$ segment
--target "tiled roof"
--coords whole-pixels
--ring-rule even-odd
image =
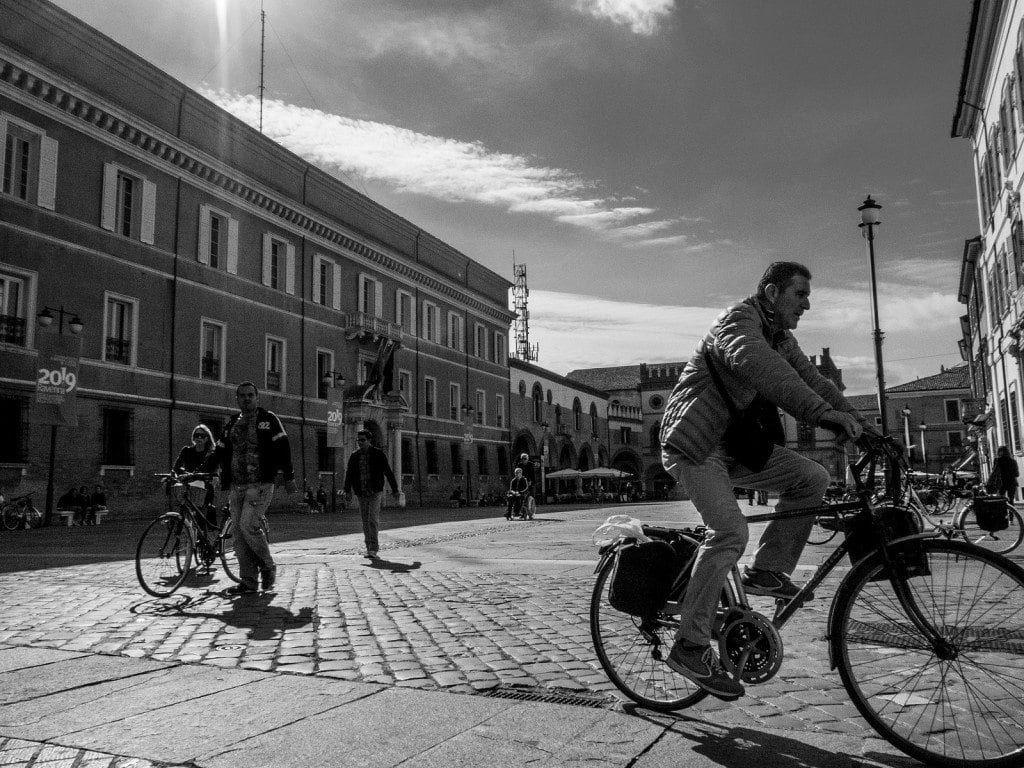
[[[860,411],[869,412],[878,410],[878,402],[877,395],[871,394],[866,394],[862,395],[853,395],[846,398],[853,407]]]
[[[578,369],[573,370],[565,374],[567,378],[604,391],[627,389],[634,389],[638,387],[640,382],[640,365]]]
[[[970,379],[967,363],[963,363],[944,370],[937,374],[918,379],[911,382],[887,388],[887,393],[911,392],[919,391],[966,389],[970,389]]]

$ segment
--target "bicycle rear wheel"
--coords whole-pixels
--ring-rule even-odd
[[[3,508],[0,514],[0,518],[5,529],[11,531],[16,530],[21,524],[23,516],[20,507],[15,503],[8,503]]]
[[[218,546],[221,563],[227,576],[233,581],[237,583],[241,583],[238,560],[234,549],[233,526],[233,521],[231,517],[227,517],[224,522],[220,536],[218,538]]]
[[[194,551],[194,542],[191,532],[180,516],[173,514],[164,514],[149,525],[140,538],[136,552],[136,573],[140,584],[147,593],[156,597],[167,597],[174,593],[185,580],[190,570]]]
[[[612,683],[624,694],[637,703],[654,710],[667,711],[688,707],[707,696],[707,692],[671,670],[665,662],[671,649],[678,621],[676,615],[660,614],[645,620],[613,609],[609,601],[609,591],[616,558],[609,557],[598,573],[592,594],[590,608],[590,625],[592,638],[599,661]]]
[[[904,752],[930,765],[999,767],[1024,766],[1024,569],[1000,556],[957,541],[930,539],[908,543],[921,548],[929,573],[907,578],[907,587],[919,611],[945,642],[937,649],[904,612],[878,554],[864,560],[849,573],[837,591],[829,628],[831,653],[843,683],[860,713],[881,736]]]
[[[990,551],[1005,554],[1017,548],[1024,539],[1024,527],[1020,513],[1011,505],[1007,505],[1009,527],[1001,531],[993,532],[987,531],[979,527],[976,515],[969,504],[961,509],[954,520],[954,526],[964,537],[967,541]]]

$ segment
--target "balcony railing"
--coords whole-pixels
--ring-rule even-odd
[[[22,346],[26,344],[26,319],[21,317],[8,315],[0,315],[0,342]]]
[[[401,325],[397,323],[389,322],[378,317],[362,312],[355,312],[346,314],[343,321],[345,330],[354,335],[366,333],[378,337],[383,337],[401,342],[403,333]]]
[[[109,362],[115,362],[127,365],[131,363],[131,340],[114,337],[107,337],[105,343],[105,359]]]
[[[220,378],[220,360],[212,357],[203,357],[201,360],[201,374],[203,378],[219,380]]]

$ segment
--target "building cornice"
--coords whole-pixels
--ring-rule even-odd
[[[160,129],[130,115],[0,44],[0,84],[21,95],[23,103],[52,115],[59,114],[69,123],[102,131],[135,155],[141,153],[150,162],[174,175],[188,178],[202,186],[215,188],[241,207],[254,208],[280,225],[325,246],[343,249],[386,271],[404,278],[496,322],[509,323],[515,316],[511,311],[471,293],[454,287],[383,247],[371,244],[332,221],[314,213]]]
[[[965,50],[960,83],[951,132],[952,138],[969,137],[974,134],[980,111],[984,108],[982,104],[992,63],[997,34],[1003,14],[1004,0],[973,0],[970,25]]]

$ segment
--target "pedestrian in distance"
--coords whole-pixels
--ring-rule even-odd
[[[72,486],[62,495],[59,498],[56,505],[57,510],[69,511],[73,513],[71,520],[73,525],[79,525],[81,520],[83,506],[86,502],[76,487]]]
[[[357,497],[364,535],[365,548],[363,555],[375,560],[379,551],[379,518],[385,482],[390,485],[392,495],[398,499],[398,485],[385,453],[372,444],[372,435],[369,430],[358,430],[356,438],[357,450],[350,456],[346,468],[344,490],[347,498]]]
[[[510,481],[509,489],[507,497],[507,509],[505,517],[508,520],[525,517],[524,507],[530,488],[530,482],[526,477],[521,467],[517,466],[514,470],[513,476]]]
[[[811,271],[796,262],[774,262],[765,270],[754,295],[730,307],[718,317],[689,360],[668,400],[660,432],[664,469],[685,487],[709,531],[697,554],[691,578],[680,604],[681,624],[667,661],[669,667],[720,699],[733,700],[745,693],[742,684],[723,671],[711,646],[712,622],[725,579],[746,548],[750,531],[733,492],[734,486],[779,492],[777,512],[820,507],[830,479],[825,467],[785,447],[777,406],[804,423],[829,427],[845,438],[858,439],[866,422],[830,380],[822,376],[797,344],[792,332],[809,306]],[[765,529],[755,553],[753,566],[744,572],[743,583],[747,593],[790,600],[799,590],[790,579],[813,526],[813,517],[772,521]]]
[[[316,495],[316,508],[319,513],[327,513],[327,494],[323,484],[321,483],[318,488]]]
[[[987,486],[988,492],[1005,496],[1011,503],[1015,501],[1017,493],[1019,470],[1017,463],[1011,455],[1007,446],[998,446],[997,452]]]
[[[219,470],[222,487],[228,491],[229,511],[235,522],[234,547],[238,562],[240,583],[225,591],[229,595],[240,595],[256,592],[259,585],[266,591],[272,590],[278,573],[269,546],[269,525],[266,513],[273,498],[275,485],[283,483],[287,494],[297,493],[287,433],[277,415],[259,406],[259,393],[256,385],[249,381],[239,384],[236,390],[236,400],[240,410],[229,419],[207,465],[208,471]]]
[[[182,447],[173,465],[174,473],[203,472],[210,461],[215,448],[215,441],[211,430],[205,425],[201,423],[192,428],[191,442]],[[204,515],[208,526],[216,527],[216,510],[214,505],[215,491],[213,483],[208,481],[203,506]]]

